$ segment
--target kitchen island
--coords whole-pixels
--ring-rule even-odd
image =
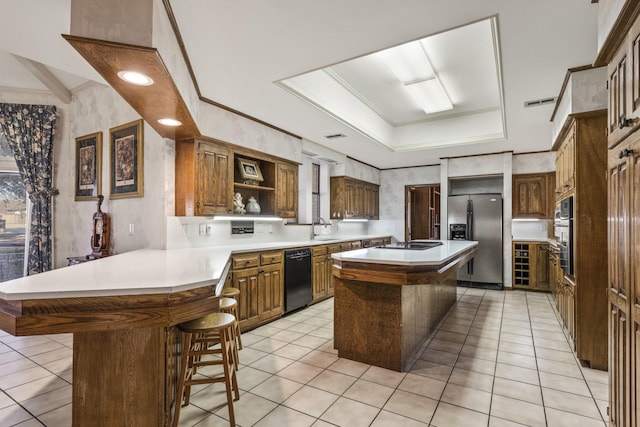
[[[425,341],[456,301],[457,271],[475,255],[478,243],[470,241],[442,241],[442,245],[423,250],[368,248],[333,254],[334,300],[334,345],[338,352],[338,356],[397,371],[405,371],[409,369]]]

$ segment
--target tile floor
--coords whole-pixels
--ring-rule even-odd
[[[340,358],[332,347],[333,299],[327,300],[244,334],[238,375],[242,398],[234,405],[239,426],[466,426],[604,426],[608,396],[606,372],[581,368],[572,353],[549,295],[522,291],[506,292],[459,288],[457,303],[432,336],[409,372],[399,373]],[[44,426],[70,426],[71,400],[71,335],[58,335],[15,338],[0,331],[0,426]],[[228,426],[228,414],[221,384],[193,387],[190,405],[182,410],[180,426]]]

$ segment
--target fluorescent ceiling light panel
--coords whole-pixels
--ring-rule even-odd
[[[439,81],[435,76],[434,78],[415,82],[405,83],[404,86],[405,89],[419,106],[428,114],[452,109],[453,105],[450,100]]]
[[[403,83],[434,77],[434,72],[432,67],[427,58],[423,48],[419,41],[414,41],[403,45],[381,51],[380,55],[397,78]]]

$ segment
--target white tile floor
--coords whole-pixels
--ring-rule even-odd
[[[604,427],[608,395],[606,372],[581,368],[570,349],[548,294],[517,291],[507,292],[459,288],[458,302],[435,332],[409,373],[399,373],[340,358],[332,347],[333,323],[333,300],[327,300],[247,333],[242,336],[245,347],[240,353],[241,368],[237,373],[242,396],[235,406],[237,423],[241,426],[446,426],[593,426]],[[44,426],[70,426],[71,402],[71,335],[59,335],[16,338],[0,332],[0,426]],[[180,426],[228,426],[228,414],[221,384],[192,388],[191,404],[182,410]]]

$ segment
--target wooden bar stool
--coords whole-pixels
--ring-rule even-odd
[[[239,362],[238,349],[242,349],[240,331],[238,319],[238,304],[236,300],[232,298],[226,297],[221,297],[220,300],[220,311],[223,313],[227,313],[233,315],[236,320],[235,321],[233,327],[234,338],[235,338],[237,344],[236,346],[236,350],[234,355],[235,359],[236,371],[238,368]]]
[[[238,304],[240,304],[239,298],[240,294],[240,290],[237,288],[231,287],[227,287],[222,290],[221,297],[234,298]],[[240,333],[239,323],[238,325],[236,338],[237,340],[238,349],[243,349]],[[239,322],[238,310],[236,306],[236,312],[232,313],[237,318],[235,319]]]
[[[173,425],[174,427],[178,425],[181,406],[189,405],[191,385],[217,383],[221,382],[225,384],[230,421],[230,426],[235,426],[235,418],[233,406],[233,401],[240,398],[236,375],[236,360],[234,354],[237,354],[234,326],[236,319],[232,314],[216,312],[178,325],[179,329],[184,333],[184,343],[178,387],[178,392]],[[221,365],[224,371],[217,375],[213,374],[194,378],[197,368],[212,365]],[[235,400],[232,396],[232,390],[235,395]]]

